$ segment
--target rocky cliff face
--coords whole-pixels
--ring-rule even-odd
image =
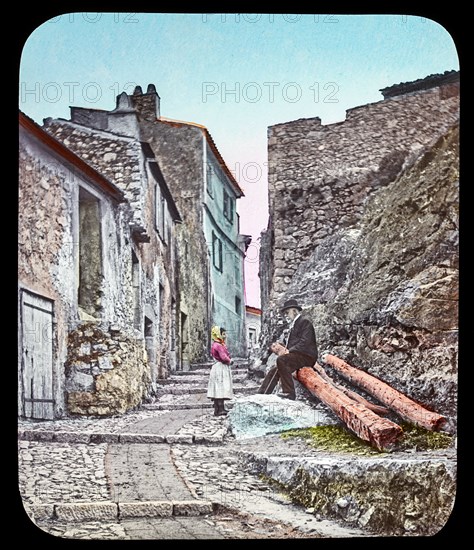
[[[299,300],[310,313],[314,321],[320,352],[327,350],[381,378],[426,406],[448,416],[453,427],[456,418],[458,299],[458,146],[459,130],[457,124],[430,147],[426,153],[404,170],[396,180],[372,193],[367,199],[358,224],[341,229],[320,242],[307,260],[302,262],[291,279],[287,294]]]

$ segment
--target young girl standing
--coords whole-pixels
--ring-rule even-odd
[[[208,385],[207,397],[214,400],[214,416],[226,415],[228,411],[225,411],[224,400],[233,399],[233,390],[232,377],[230,365],[232,361],[225,343],[226,339],[226,333],[224,328],[213,326],[211,332],[212,345],[211,348],[211,355],[216,361],[211,369]]]

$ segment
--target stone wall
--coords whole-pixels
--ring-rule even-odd
[[[296,269],[325,238],[343,228],[351,227],[361,218],[367,197],[374,191],[390,183],[413,159],[420,155],[433,140],[442,135],[459,118],[459,85],[453,83],[395,97],[349,110],[345,121],[323,126],[319,118],[302,119],[269,127],[268,133],[269,185],[269,204],[272,238],[274,242],[274,257],[271,265],[266,268],[266,276],[262,282],[262,296],[270,295],[270,302],[264,302],[264,309],[273,302],[282,298]]]
[[[67,121],[49,118],[45,120],[44,129],[88,163],[95,167],[98,171],[115,184],[124,192],[133,213],[134,229],[144,232],[145,220],[145,197],[143,191],[146,187],[146,177],[141,169],[142,153],[139,141],[123,136],[119,137],[104,131],[104,132]]]
[[[18,214],[19,220],[18,244],[21,252],[18,259],[18,270],[19,278],[35,287],[38,292],[53,296],[62,295],[69,300],[73,288],[69,279],[63,280],[63,288],[58,289],[56,283],[60,283],[60,278],[51,277],[51,271],[64,254],[71,253],[74,242],[71,219],[72,191],[74,179],[73,173],[66,165],[62,164],[31,139],[21,136],[19,152],[19,202],[20,206]]]
[[[74,250],[71,216],[73,177],[68,167],[61,163],[34,139],[20,131],[19,163],[18,214],[18,281],[20,290],[24,288],[55,301],[54,319],[59,330],[53,333],[53,376],[55,388],[55,414],[61,416],[65,409],[63,388],[64,380],[62,365],[66,356],[67,330],[63,329],[74,314],[75,284],[73,273],[62,272],[61,267],[67,264]],[[21,408],[21,393],[23,381],[19,380],[18,389],[20,393],[18,403]],[[21,348],[18,357],[23,357]],[[41,332],[45,327],[38,327]]]
[[[146,351],[142,340],[137,340],[133,334],[127,334],[113,327],[105,332],[98,323],[87,322],[80,325],[68,334],[68,355],[65,363],[66,387],[68,394],[68,410],[72,414],[104,416],[103,415],[121,414],[139,405],[149,395],[150,379]]]

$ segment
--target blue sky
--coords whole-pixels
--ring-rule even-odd
[[[319,116],[324,124],[344,120],[346,109],[381,100],[380,88],[460,67],[452,37],[439,23],[419,16],[388,15],[204,14],[115,13],[80,13],[64,14],[44,23],[31,34],[24,47],[20,65],[19,108],[40,124],[45,117],[69,118],[69,105],[110,110],[115,107],[115,96],[125,90],[131,94],[136,83],[144,87],[153,82],[161,98],[161,114],[166,117],[196,122],[207,126],[226,162],[244,190],[246,197],[240,200],[241,232],[254,236],[246,264],[247,304],[260,305],[257,256],[259,247],[258,238],[268,221],[266,172],[267,126],[286,121]]]

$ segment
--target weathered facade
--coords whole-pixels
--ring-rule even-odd
[[[176,261],[179,295],[176,299],[177,319],[178,368],[187,369],[190,363],[209,361],[210,329],[213,323],[227,328],[229,349],[234,356],[246,356],[245,314],[243,262],[249,239],[239,234],[239,219],[236,210],[236,200],[244,194],[225,164],[207,129],[199,124],[168,120],[160,116],[160,99],[153,85],[149,85],[145,94],[139,86],[132,95],[122,94],[118,97],[116,110],[103,111],[73,107],[71,111],[71,121],[93,128],[135,137],[148,145],[158,161],[163,174],[169,185],[184,222],[176,229],[177,247]]]
[[[47,120],[43,130],[21,115],[27,130],[73,159],[81,169],[109,185],[121,200],[117,207],[110,198],[81,180],[82,174],[56,160],[44,161],[45,151],[31,145],[32,137],[24,130],[20,150],[24,152],[20,159],[20,236],[26,231],[45,248],[38,258],[36,248],[29,255],[20,238],[20,295],[24,295],[26,288],[50,299],[55,313],[53,324],[57,351],[53,361],[58,405],[53,417],[68,413],[103,415],[126,411],[154,392],[157,378],[165,377],[177,364],[176,323],[177,271],[175,267],[175,224],[180,221],[180,216],[151,150],[134,138],[114,135],[62,120]],[[45,190],[44,214],[33,224],[39,208],[34,198],[37,189]],[[59,167],[60,181],[53,185],[48,163]],[[60,216],[50,215],[49,203],[60,203],[64,213]],[[20,368],[25,378],[24,351],[29,347],[21,336],[23,364]],[[54,235],[64,244],[60,249],[51,240]],[[38,375],[33,375],[33,386],[40,387]],[[44,285],[53,289],[48,293],[40,289]],[[23,405],[23,415],[29,415]]]
[[[327,349],[382,378],[397,388],[455,420],[456,412],[458,247],[458,169],[459,73],[451,72],[383,89],[384,100],[349,110],[345,122],[323,126],[319,118],[297,120],[268,128],[270,223],[262,238],[260,269],[263,318],[262,344],[267,344],[278,330],[278,306],[289,296],[297,298],[313,318],[321,352]]]
[[[93,169],[24,115],[20,113],[19,204],[19,259],[18,266],[19,298],[19,361],[18,400],[19,414],[26,417],[51,419],[72,412],[99,414],[121,411],[136,405],[146,396],[149,389],[148,368],[143,353],[143,342],[129,337],[120,319],[122,312],[111,304],[126,304],[131,298],[130,289],[116,274],[117,268],[124,260],[120,252],[130,235],[129,225],[131,214],[122,191],[101,174]],[[93,329],[103,335],[104,341],[88,338],[86,332]],[[108,401],[110,392],[102,392],[106,384],[117,398],[113,404]],[[133,365],[133,385],[129,384],[129,363]]]
[[[176,200],[185,220],[180,234],[178,248],[180,256],[180,311],[187,324],[186,351],[189,362],[209,361],[210,337],[210,327],[215,324],[225,327],[228,334],[228,346],[232,355],[246,357],[244,282],[243,262],[248,240],[239,234],[239,219],[236,209],[236,201],[243,193],[221,156],[208,130],[199,124],[170,120],[161,116],[159,98],[151,84],[144,94],[139,86],[130,98],[138,113],[142,139],[149,142],[162,167],[164,175],[171,184]]]

